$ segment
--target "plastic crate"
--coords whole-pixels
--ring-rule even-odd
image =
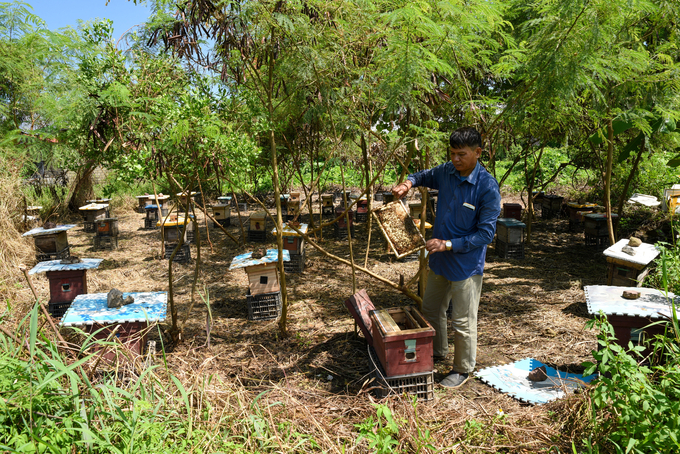
[[[224,219],[216,219],[212,224],[213,228],[217,228],[217,226],[218,224],[222,226],[230,226],[231,224],[230,220],[232,219],[230,218],[226,218]]]
[[[248,233],[248,241],[251,242],[266,242],[267,237],[267,233],[266,230],[250,230],[249,228]]]
[[[38,262],[62,259],[70,257],[70,246],[67,247],[58,252],[40,252],[36,253],[36,258]]]
[[[190,244],[184,243],[175,256],[173,260],[174,262],[183,263],[189,263],[191,260],[191,253]],[[177,243],[165,243],[165,259],[169,260],[171,257],[173,252],[176,247]]]
[[[290,261],[283,261],[284,271],[287,273],[301,273],[304,271],[305,261],[305,254],[304,249],[301,254],[294,253],[290,253]]]
[[[501,258],[520,259],[524,259],[524,243],[516,244],[509,244],[497,239],[496,242],[496,252],[497,256]]]
[[[339,227],[337,223],[335,225],[334,223],[335,229],[335,235],[336,239],[347,239],[348,237],[348,231],[347,227]],[[351,233],[354,238],[354,226],[352,226],[351,229]]]
[[[83,221],[83,231],[88,233],[92,233],[96,232],[96,223],[94,222]]]
[[[357,212],[355,215],[355,221],[358,222],[366,222],[368,218],[368,213],[363,213]]]
[[[158,229],[161,227],[157,226],[158,222],[155,218],[153,219],[145,218],[144,221],[144,227],[142,227],[146,230],[153,230]]]
[[[278,318],[281,313],[282,303],[280,291],[276,292],[257,295],[251,295],[249,289],[246,299],[248,314],[248,319],[253,321],[270,320]]]
[[[374,380],[372,387],[377,397],[382,398],[392,394],[414,396],[419,400],[424,401],[430,401],[434,400],[434,379],[433,372],[417,373],[397,376],[387,377],[377,357],[375,350],[369,346],[368,351],[370,364]]]
[[[48,311],[52,317],[57,318],[62,318],[63,316],[71,305],[71,302],[58,302],[54,303],[49,301],[48,306]]]
[[[585,246],[593,246],[604,249],[609,245],[609,235],[598,235],[587,232],[584,232],[585,240]]]
[[[94,250],[113,250],[118,248],[118,238],[114,236],[94,236]]]

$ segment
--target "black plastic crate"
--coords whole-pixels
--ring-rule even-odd
[[[267,233],[266,230],[250,230],[249,228],[248,233],[248,241],[253,242],[266,242],[267,237]]]
[[[231,218],[229,217],[230,218],[220,219],[216,219],[213,223],[213,228],[217,228],[217,224],[221,225],[222,226],[230,226],[231,224]]]
[[[190,244],[184,243],[175,256],[173,260],[174,262],[183,263],[189,263],[191,260],[191,253]],[[177,245],[176,243],[165,243],[165,259],[169,260],[173,252]]]
[[[555,210],[553,210],[544,206],[543,206],[541,210],[541,218],[547,220],[547,219],[551,219],[558,218],[559,216],[559,211]]]
[[[58,252],[54,252],[50,253],[40,252],[36,253],[36,258],[38,262],[62,259],[70,257],[70,246],[67,247]]]
[[[497,256],[501,258],[520,259],[524,259],[524,243],[516,244],[509,244],[497,239],[496,242],[496,252]]]
[[[58,302],[54,303],[49,301],[48,306],[48,311],[52,317],[57,318],[62,318],[68,309],[71,305],[71,302]]]
[[[114,236],[94,236],[94,250],[113,250],[118,248],[118,237]]]
[[[587,232],[584,232],[585,240],[585,246],[594,246],[598,248],[605,249],[609,244],[609,235],[598,235]]]
[[[160,227],[161,226],[157,226],[158,223],[157,219],[153,218],[154,219],[145,218],[144,221],[144,227],[142,227],[146,230],[150,230],[159,229]]]
[[[335,225],[334,223],[335,229],[335,235],[336,239],[347,239],[348,237],[348,231],[347,227],[339,227],[337,223]],[[354,226],[352,226],[351,229],[351,233],[354,238]]]
[[[186,234],[186,241],[187,243],[191,243],[195,242],[195,229],[188,230],[190,229],[188,228],[187,227]]]
[[[88,233],[92,233],[96,232],[96,222],[90,222],[87,221],[83,222],[83,231]]]
[[[373,381],[370,385],[377,397],[382,398],[392,394],[414,396],[419,400],[424,401],[430,401],[434,400],[434,377],[432,371],[423,373],[411,374],[398,376],[386,377],[383,368],[373,347],[368,346],[368,351],[370,364],[368,365],[372,368]]]
[[[267,320],[272,320],[278,318],[281,313],[282,303],[280,291],[252,296],[249,290],[246,299],[248,314],[248,319],[256,321]]]
[[[283,261],[284,268],[285,273],[301,273],[304,271],[305,259],[305,254],[304,249],[301,254],[294,253],[290,253],[290,261]]]

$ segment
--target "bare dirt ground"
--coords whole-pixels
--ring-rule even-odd
[[[207,306],[197,294],[192,312],[188,314],[197,247],[191,244],[192,263],[172,265],[180,323],[184,325],[184,343],[168,347],[167,360],[171,371],[185,381],[197,383],[212,375],[223,389],[216,394],[237,387],[252,397],[267,390],[267,402],[287,402],[277,411],[280,417],[296,421],[300,432],[335,439],[339,446],[357,437],[355,425],[372,413],[371,374],[365,340],[355,333],[354,322],[343,302],[352,294],[352,275],[350,267],[331,261],[308,244],[305,272],[287,275],[289,313],[287,338],[281,336],[276,321],[247,321],[246,297],[247,279],[244,270],[227,271],[233,256],[255,249],[259,244],[237,245],[216,228],[207,228],[202,214],[198,215],[202,239],[201,264],[197,289],[209,302],[212,313],[211,346],[206,346]],[[585,246],[583,233],[569,233],[567,219],[535,221],[531,244],[526,244],[524,260],[499,259],[493,245],[489,246],[479,316],[478,369],[531,357],[563,370],[578,371],[596,347],[596,333],[583,328],[589,318],[582,286],[606,283],[606,262],[599,249]],[[533,452],[550,448],[569,449],[570,441],[552,415],[562,410],[558,403],[539,407],[525,405],[477,380],[471,380],[460,389],[451,391],[436,387],[434,401],[417,405],[418,420],[427,425],[435,446],[449,448],[462,439],[467,451],[477,449],[488,451]],[[94,251],[92,234],[83,232],[81,225],[68,233],[73,256],[105,258],[99,269],[88,272],[88,292],[108,292],[113,286],[123,291],[165,291],[168,287],[168,261],[160,258],[160,231],[142,229],[144,215],[134,212],[133,200],[111,213],[120,219],[119,249],[112,251]],[[381,233],[374,226],[367,268],[397,283],[401,274],[408,280],[417,271],[418,261],[398,260],[385,252]],[[377,308],[410,305],[412,300],[357,271],[357,289],[365,288]],[[349,258],[348,240],[335,240],[330,226],[318,243],[340,257]],[[354,259],[362,265],[367,245],[366,224],[355,225]],[[464,422],[473,419],[495,423],[493,433],[472,435]],[[409,403],[389,398],[396,414],[411,415],[415,412]],[[436,364],[435,381],[443,378],[452,366],[452,353],[444,362]],[[39,292],[47,297],[48,283],[43,275],[34,278]],[[239,237],[238,219],[232,211],[230,233]],[[274,247],[274,237],[269,234],[267,247]],[[499,409],[505,414],[502,420],[496,419]],[[318,426],[323,426],[325,435],[319,435]],[[507,197],[503,202],[518,202]]]

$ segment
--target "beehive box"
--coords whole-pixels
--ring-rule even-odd
[[[225,220],[230,218],[231,214],[231,209],[229,204],[216,204],[211,206],[212,213],[214,218],[219,221]]]
[[[186,242],[187,240],[189,227],[188,224],[185,231],[184,226],[185,221],[184,218],[175,219],[170,219],[165,222],[159,221],[158,224],[161,228],[161,233],[163,238],[165,242],[170,243],[178,243],[182,237],[182,233],[184,230],[184,234],[183,241]]]
[[[422,209],[422,202],[410,202],[409,204],[410,216],[415,219],[419,219],[421,217]]]
[[[119,232],[118,223],[118,218],[105,218],[103,219],[99,219],[96,223],[96,236],[118,236]]]
[[[249,220],[249,229],[253,231],[265,231],[266,225],[266,213],[263,211],[258,211],[251,214]]]
[[[521,221],[522,211],[522,205],[518,203],[503,203],[503,218],[512,218]]]
[[[50,271],[46,272],[46,276],[49,281],[50,295],[49,303],[65,303],[73,301],[78,295],[87,293],[87,283],[86,270],[69,270],[67,271]]]
[[[608,236],[607,218],[606,214],[602,213],[589,213],[584,216],[584,224],[585,234],[598,237],[604,236]],[[612,219],[615,219],[619,216],[613,213],[612,214]]]
[[[285,224],[282,232],[283,248],[287,250],[292,254],[301,254],[304,248],[304,238],[287,224]],[[308,224],[298,224],[297,229],[304,234],[306,234],[308,228]],[[273,236],[277,234],[277,228],[275,227],[272,231]]]
[[[524,230],[526,226],[524,223],[512,218],[499,218],[497,221],[497,235],[499,240],[507,244],[520,244],[524,242]]]
[[[347,210],[347,212],[343,206],[339,206],[335,208],[336,217],[340,217],[337,222],[337,227],[341,229],[347,229],[348,226],[347,219],[349,219],[349,224],[350,228],[353,224],[354,216],[354,210]],[[347,216],[344,214],[347,213]]]
[[[372,324],[372,332],[373,344],[387,377],[429,372],[433,370],[433,339],[435,330],[414,307],[409,307],[374,310],[370,312]]]
[[[359,213],[363,214],[368,212],[368,201],[366,197],[367,196],[363,196],[358,199],[356,204],[357,208],[357,212],[359,215]]]
[[[412,218],[408,214],[405,207],[401,201],[394,201],[373,210],[373,214],[389,246],[398,258],[402,258],[420,250],[425,247],[425,241],[419,230],[415,225]]]
[[[632,256],[623,252],[623,248],[628,245],[628,239],[623,239],[608,248],[603,253],[606,258],[608,265],[607,284],[611,286],[638,287],[642,285],[642,281],[649,271],[649,266],[660,253],[658,249],[653,245],[648,243],[641,243],[639,247],[632,248],[636,253]]]
[[[277,269],[275,261],[268,263],[246,267],[245,269],[248,277],[249,283],[250,294],[254,296],[271,293],[278,292],[280,288]]]
[[[330,194],[325,194],[321,196],[322,202],[322,207],[333,207],[334,205],[334,195]]]
[[[57,253],[69,247],[67,233],[65,230],[57,233],[35,236],[35,246],[37,251],[46,254],[52,254]]]

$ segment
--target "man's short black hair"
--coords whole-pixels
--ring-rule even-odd
[[[480,133],[473,127],[462,127],[451,133],[449,140],[450,146],[454,149],[459,149],[467,146],[474,150],[478,147],[481,147],[482,141]]]

